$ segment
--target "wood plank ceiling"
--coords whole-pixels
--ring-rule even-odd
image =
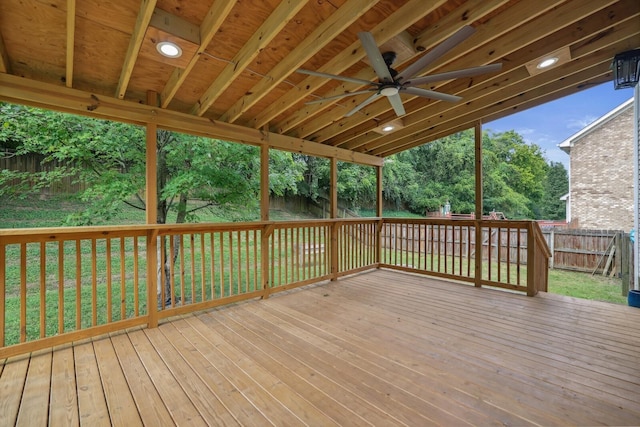
[[[148,91],[156,92],[162,109],[259,130],[382,158],[467,128],[480,121],[487,122],[613,79],[610,64],[615,54],[640,47],[640,3],[636,0],[538,0],[534,1],[476,0],[236,0],[110,0],[4,0],[0,2],[0,78],[9,83],[0,87],[0,99],[13,100],[6,88],[18,80],[12,76],[82,91],[94,97],[121,99],[136,105],[146,102]],[[356,95],[310,105],[305,102],[367,88],[359,84],[297,73],[298,68],[377,81],[357,34],[368,30],[382,51],[393,50],[399,55],[393,67],[400,72],[466,25],[475,28],[474,33],[420,72],[419,76],[502,62],[501,71],[428,83],[424,88],[462,97],[460,102],[448,102],[401,94],[406,112],[396,130],[383,135],[377,131],[380,126],[398,118],[384,95],[349,117],[344,116],[371,94]],[[567,60],[540,73],[531,73],[527,65],[556,52],[562,52]],[[159,55],[155,45],[168,39],[182,48],[182,57],[172,60]]]

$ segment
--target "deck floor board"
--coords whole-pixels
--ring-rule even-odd
[[[0,425],[222,425],[226,426],[333,425],[463,426],[470,425],[640,425],[640,374],[637,368],[640,356],[640,309],[546,294],[531,298],[509,292],[487,289],[387,270],[378,270],[272,295],[266,300],[244,302],[166,321],[154,329],[136,329],[0,362]]]

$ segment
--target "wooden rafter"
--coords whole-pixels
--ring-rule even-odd
[[[178,90],[189,75],[197,63],[201,55],[205,50],[234,6],[235,2],[229,1],[215,1],[207,13],[200,28],[200,45],[196,53],[184,69],[176,68],[173,71],[161,94],[161,107],[166,108],[174,97]]]
[[[11,73],[9,58],[1,33],[0,35],[0,72],[5,73]]]
[[[432,8],[425,8],[421,0],[409,2],[370,31],[380,46],[392,35],[398,33],[406,26],[406,22],[414,22],[427,15],[440,6],[442,2],[435,2],[431,4]],[[479,19],[504,4],[508,0],[496,0],[482,2],[471,6],[465,10],[464,17],[457,14],[452,14],[444,18],[440,28],[445,28],[447,32],[440,31],[435,34],[433,30],[429,30],[431,46],[421,42],[422,49],[427,49],[451,35],[458,26],[462,26],[466,20],[472,21]],[[328,79],[311,76],[303,81],[299,86],[305,89],[298,91],[291,91],[276,104],[256,117],[261,120],[256,125],[274,117],[286,106],[285,102],[296,102],[308,95],[326,83]],[[359,40],[345,49],[331,61],[316,71],[332,74],[339,74],[364,56]],[[324,111],[339,101],[335,100],[306,106],[285,119],[274,124],[274,128],[286,132]],[[338,95],[346,91],[361,89],[363,87],[346,83],[324,95],[328,97]],[[371,68],[367,67],[360,72],[356,77],[365,80],[372,80],[376,78],[375,74]],[[322,127],[308,130],[309,135]],[[356,51],[362,51],[358,57],[352,53]],[[403,64],[394,64],[395,67]]]
[[[250,91],[252,93],[242,97],[226,112],[222,115],[221,120],[232,123],[257,102],[274,87],[281,83],[291,72],[299,67],[314,55],[317,50],[325,45],[361,16],[370,8],[376,4],[377,0],[349,0],[339,10],[321,24],[286,57],[273,68],[267,77],[263,77]]]
[[[640,29],[636,24],[640,11],[640,7],[636,7],[636,12],[626,9],[631,12],[622,22],[618,22],[617,31],[596,37],[601,27],[598,22],[611,14],[611,9],[606,9],[597,14],[568,26],[564,30],[542,39],[535,43],[553,50],[566,46],[568,42],[573,41],[572,55],[574,59],[586,58],[582,61],[568,64],[564,70],[549,70],[541,77],[536,78],[529,75],[523,65],[534,58],[524,50],[510,56],[510,62],[506,64],[501,74],[487,78],[480,83],[464,89],[464,82],[454,82],[445,87],[449,90],[463,89],[458,92],[464,98],[478,99],[473,104],[461,107],[465,110],[471,108],[484,115],[488,107],[495,103],[500,103],[505,89],[519,94],[528,87],[536,87],[536,82],[542,82],[554,77],[559,78],[570,70],[577,70],[581,67],[590,66],[601,61],[610,61],[614,54],[638,43],[637,38]],[[445,103],[437,103],[414,113],[405,119],[410,126],[391,135],[384,141],[385,145],[396,144],[398,139],[411,135],[413,126],[417,129],[426,129],[437,123],[441,124],[445,116],[449,114],[460,117],[460,109],[453,113],[453,106]],[[368,152],[379,146],[380,138],[370,133],[364,133],[339,146],[350,149],[359,149]],[[530,30],[535,31],[535,22]],[[356,129],[354,135],[362,130]],[[617,7],[625,7],[624,3]]]
[[[320,157],[335,158],[345,161],[376,166],[382,164],[383,159],[365,154],[350,151],[280,134],[270,133],[224,122],[210,120],[192,115],[104,96],[99,97],[94,94],[78,90],[30,80],[6,74],[0,74],[0,100],[15,102],[51,109],[106,119],[139,124],[155,123],[160,128],[196,135],[262,146],[263,145],[286,151],[301,152]]]
[[[520,56],[532,55],[530,49],[525,49],[526,45],[531,45],[531,40],[541,40],[552,34],[550,27],[545,24],[545,14],[536,15],[539,19],[530,20],[514,29],[511,23],[506,21],[499,38],[493,38],[492,49],[487,49],[485,63],[489,62],[495,57],[506,57],[519,52]],[[354,136],[366,128],[373,129],[371,125],[367,123],[367,117],[374,116],[382,118],[391,117],[393,113],[384,102],[369,106],[363,114],[342,119],[318,132],[304,137],[309,139],[323,142],[333,140],[345,141],[349,139],[344,137],[346,132]],[[474,86],[479,85],[487,90],[492,89],[483,82],[499,78],[521,64],[509,56],[509,60],[503,64],[503,70],[498,74],[480,76],[472,80],[474,84],[468,89],[469,80],[461,79],[437,85],[437,89],[447,93],[459,95],[466,99],[473,99],[465,96],[465,90],[473,90]],[[458,103],[435,102],[426,99],[414,97],[405,102],[405,106],[410,108],[410,118],[404,118],[410,127],[417,124],[424,115],[431,117],[434,110],[447,110],[457,107],[464,106],[464,102]],[[584,5],[574,5],[570,3],[564,3],[550,10],[546,9],[550,13],[561,13],[567,26],[584,18],[588,12]],[[482,37],[494,37],[490,34],[485,36],[481,34],[476,38],[469,40],[461,45],[461,51],[469,53],[454,61],[455,68],[462,68],[474,63],[469,57],[474,48],[472,41],[483,43]],[[554,2],[545,3],[542,0],[536,3],[537,8],[531,8],[531,13],[540,8],[551,7]],[[494,19],[508,20],[510,14],[506,13]],[[558,43],[558,37],[554,36],[547,43]],[[529,57],[522,65],[536,57]],[[568,40],[559,41],[565,45]],[[526,33],[527,42],[522,38]],[[482,49],[476,45],[475,49]],[[550,46],[547,44],[545,50]],[[495,22],[494,26],[499,27]]]
[[[251,38],[235,56],[205,92],[196,105],[194,105],[191,112],[198,115],[202,115],[249,65],[252,61],[271,41],[281,30],[306,4],[306,0],[296,0],[294,1],[282,2],[261,25]]]
[[[48,84],[83,90],[80,104],[117,118],[129,111],[134,117],[121,119],[144,124],[162,115],[166,126],[263,146],[268,135],[268,145],[328,157],[352,158],[350,153],[375,154],[364,158],[365,163],[457,130],[473,127],[477,120],[502,116],[612,77],[598,66],[622,50],[640,48],[632,25],[640,18],[640,4],[635,0],[604,0],[600,1],[552,0],[518,1],[402,0],[344,0],[319,5],[316,0],[235,1],[211,0],[204,2],[141,0],[80,1],[68,0],[53,2],[30,0],[26,2],[0,1],[0,73]],[[320,103],[305,105],[313,96],[329,97],[364,88],[377,78],[370,67],[364,65],[367,59],[356,33],[363,30],[371,32],[379,48],[399,53],[393,67],[402,72],[424,52],[429,52],[465,25],[475,28],[475,33],[424,68],[423,75],[457,70],[502,62],[502,71],[429,83],[425,88],[463,97],[462,102],[452,103],[402,94],[404,109],[401,128],[382,136],[375,128],[398,117],[385,99],[376,100],[349,118],[344,114],[363,100],[363,96],[340,97]],[[558,48],[570,49],[571,57],[534,79],[523,66],[548,55]],[[154,44],[167,34],[185,42],[181,59],[158,57]],[[50,98],[69,96],[44,89],[41,97],[21,102],[75,111],[67,101]],[[131,107],[137,103],[145,104],[148,90],[159,94],[156,115],[149,117]],[[298,67],[360,79],[349,82],[294,73]],[[120,106],[124,112],[110,111],[112,98],[131,102]],[[209,54],[229,60],[230,64],[213,64],[204,57]],[[248,66],[260,59],[259,72],[247,72]],[[91,94],[101,102],[90,103]]]
[[[124,98],[135,64],[139,52],[147,29],[156,5],[156,0],[142,0],[139,12],[137,16],[136,23],[130,41],[126,56],[122,66],[120,77],[116,93],[116,97],[120,99]]]
[[[530,2],[521,2],[508,11],[494,19],[491,33],[484,31],[480,27],[474,35],[447,54],[442,63],[455,69],[476,65],[482,65],[493,62],[494,58],[499,58],[514,51],[516,47],[508,50],[501,43],[496,43],[494,48],[490,50],[482,48],[486,43],[507,38],[520,46],[528,42],[524,39],[512,38],[511,33],[516,26],[515,16],[522,14],[530,18],[529,23],[536,17],[541,16],[559,4],[560,0],[540,0],[534,4]],[[360,129],[359,125],[367,122],[369,118],[378,116],[391,117],[393,113],[388,103],[384,102],[379,102],[364,109],[358,114],[344,119],[340,111],[330,112],[335,121],[333,125],[326,127],[321,127],[312,120],[304,125],[304,132],[298,132],[295,136],[304,137],[323,142],[352,129]],[[450,89],[446,82],[441,82],[432,86],[436,90],[441,90],[446,93],[458,95],[458,92]],[[455,103],[437,102],[421,98],[415,101],[426,105],[439,105],[443,104],[447,107],[455,106]],[[477,51],[486,52],[482,61],[478,62],[478,56],[471,59],[470,55]],[[526,27],[532,31],[537,31],[538,26],[530,25]],[[460,79],[453,83],[461,85],[468,81]],[[373,129],[377,125],[369,123],[368,128]],[[475,81],[489,77],[480,75]],[[405,97],[410,102],[416,97]],[[536,37],[530,33],[529,37]],[[539,33],[541,38],[544,33]],[[507,68],[510,64],[504,64]],[[360,98],[355,102],[361,102]]]
[[[76,0],[67,0],[67,35],[66,58],[66,74],[65,83],[67,87],[72,87],[73,85],[74,54],[75,48],[75,28],[76,6]]]

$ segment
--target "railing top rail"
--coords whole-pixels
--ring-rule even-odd
[[[532,222],[531,229],[535,241],[537,246],[543,251],[543,255],[547,258],[551,258],[552,254],[550,249],[544,236],[540,226],[537,222]]]
[[[481,226],[485,227],[508,228],[514,228],[525,229],[534,221],[526,220],[478,220],[464,219],[438,218],[383,218],[383,223],[408,224],[445,224],[466,225],[473,226],[479,222]]]

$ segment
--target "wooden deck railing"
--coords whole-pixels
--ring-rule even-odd
[[[280,222],[271,222],[0,230],[0,358],[136,326],[154,326],[163,318],[252,298],[266,298],[272,293],[373,268],[384,267],[522,291],[530,295],[546,290],[548,250],[539,228],[534,222],[501,221],[481,221],[482,243],[476,246],[475,221],[431,219],[391,219],[369,218]]]
[[[546,291],[546,286],[549,251],[539,228],[535,222],[526,221],[485,220],[478,222],[471,220],[420,219],[384,219],[381,237],[381,266],[406,271],[414,272],[473,283],[479,286],[491,286],[525,292],[529,295],[535,295],[538,290]],[[481,245],[476,245],[476,225],[480,224]],[[535,259],[533,267],[527,268],[529,259]],[[480,249],[479,257],[475,252]]]

